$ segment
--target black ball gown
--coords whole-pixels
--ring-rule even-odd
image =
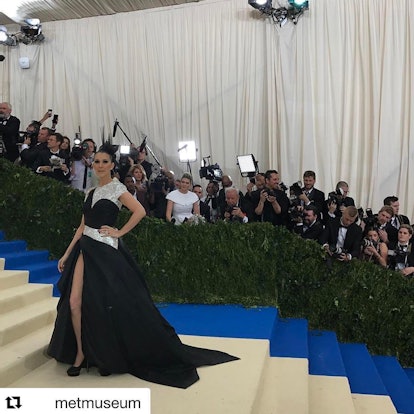
[[[145,380],[161,384],[182,388],[187,388],[199,379],[196,368],[200,366],[213,365],[235,360],[239,358],[219,351],[198,348],[186,345],[181,342],[174,329],[162,315],[154,304],[143,276],[133,258],[121,241],[115,238],[101,236],[98,230],[102,225],[114,226],[121,206],[118,197],[126,191],[126,187],[114,178],[109,184],[91,190],[86,198],[83,209],[85,224],[85,229],[81,238],[70,253],[58,285],[61,295],[57,308],[57,317],[52,337],[48,349],[48,354],[61,362],[73,364],[77,350],[76,341],[72,325],[69,300],[74,269],[79,254],[83,253],[84,263],[84,275],[82,303],[81,335],[83,352],[89,364],[111,373],[128,373]]]

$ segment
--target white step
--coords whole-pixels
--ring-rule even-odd
[[[308,360],[304,358],[269,357],[266,363],[266,366],[255,405],[252,414],[309,414]]]
[[[42,300],[50,298],[52,295],[53,285],[31,283],[33,284],[26,284],[17,286],[7,289],[0,290],[0,315],[13,310],[21,308]]]
[[[48,298],[25,307],[0,315],[0,346],[3,346],[26,335],[54,322],[56,315],[57,298]]]
[[[0,270],[0,290],[9,288],[28,283],[29,277],[29,272],[25,270]]]
[[[46,355],[46,349],[49,343],[53,329],[55,323],[52,323],[4,346],[0,347],[0,387],[5,387],[23,377],[50,360]],[[37,386],[34,382],[33,386]]]
[[[309,398],[310,414],[356,414],[349,384],[347,377],[335,376],[309,375]]]

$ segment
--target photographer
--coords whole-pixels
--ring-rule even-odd
[[[96,151],[96,143],[91,139],[89,138],[84,140],[80,143],[76,142],[70,154],[71,164],[70,186],[86,193],[94,184],[92,167],[95,153]]]
[[[19,156],[19,151],[17,143],[18,143],[19,137],[20,120],[16,117],[11,115],[12,108],[10,104],[6,102],[2,102],[0,105],[0,156],[3,156],[7,159],[12,162],[16,161]]]
[[[21,164],[22,165],[32,170],[35,161],[41,151],[47,150],[47,143],[49,137],[53,131],[46,127],[42,127],[38,130],[37,139],[33,136],[27,136],[22,145],[20,154]],[[35,130],[35,125],[38,124],[37,121],[33,121],[28,127],[33,131]]]
[[[388,257],[388,248],[386,244],[380,240],[379,232],[377,228],[368,228],[367,226],[365,233],[362,244],[361,260],[375,263],[383,267],[387,267]]]
[[[321,237],[324,230],[323,226],[318,217],[318,212],[317,208],[313,205],[309,205],[304,207],[302,214],[301,221],[297,222],[293,230],[296,234],[300,235],[304,239],[319,241]]]
[[[328,194],[328,199],[326,202],[328,209],[328,216],[333,217],[341,217],[342,214],[345,208],[351,206],[355,206],[354,198],[348,197],[349,192],[349,188],[348,184],[344,181],[339,181],[336,186],[335,191]],[[323,219],[326,223],[327,217]]]
[[[325,194],[319,190],[314,187],[316,180],[316,175],[314,171],[308,170],[303,173],[303,186],[302,191],[299,197],[304,206],[314,205],[317,209],[319,213],[319,217],[322,221],[327,213],[326,211]]]
[[[393,245],[397,242],[398,232],[396,228],[391,225],[391,220],[394,214],[393,210],[391,206],[383,206],[380,210],[377,215],[363,220],[360,225],[363,230],[368,226],[374,227],[378,229],[378,233],[382,242],[386,243],[388,247],[389,246]]]
[[[397,229],[397,230],[400,228],[401,224],[410,224],[410,221],[408,217],[399,213],[399,209],[400,205],[398,197],[394,196],[389,196],[384,199],[384,205],[387,206],[387,205],[392,207],[394,214],[393,218],[391,220],[391,225]]]
[[[48,139],[47,150],[40,151],[34,163],[33,168],[36,173],[45,176],[58,180],[65,183],[68,183],[70,175],[69,162],[69,158],[60,152],[60,146],[63,140],[63,136],[59,133],[52,133]]]
[[[388,252],[389,258],[389,268],[396,271],[400,271],[404,276],[412,276],[414,272],[414,253],[412,250],[412,245],[410,242],[412,237],[413,231],[412,227],[407,224],[402,224],[398,232],[398,240],[392,251],[391,248]]]
[[[348,206],[343,211],[341,217],[329,217],[320,241],[323,246],[323,248],[329,256],[340,261],[349,261],[353,258],[358,258],[360,255],[360,250],[362,234],[361,227],[356,224],[355,222],[358,217],[358,210],[353,206]]]
[[[208,206],[210,210],[209,214],[211,223],[215,223],[217,220],[219,216],[219,209],[217,197],[218,197],[219,187],[218,183],[215,181],[210,181],[207,186],[206,189],[206,197],[201,198],[201,202],[202,201]]]
[[[228,187],[225,191],[225,203],[221,219],[230,222],[248,223],[251,218],[252,214],[252,209],[250,203],[246,200],[240,198],[239,190],[234,187]]]
[[[274,225],[287,225],[287,214],[289,206],[289,200],[284,192],[279,189],[279,173],[275,170],[268,170],[265,174],[265,188],[262,190],[258,190],[251,193],[253,205],[255,206],[254,212],[259,217],[259,221],[266,222],[270,222]]]

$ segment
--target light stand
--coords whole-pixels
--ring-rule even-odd
[[[185,162],[187,165],[187,171],[192,175],[191,167],[190,162],[192,162],[196,161],[197,157],[196,156],[196,152],[195,141],[180,141],[178,150],[180,162]]]

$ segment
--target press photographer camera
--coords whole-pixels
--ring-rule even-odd
[[[289,199],[288,218],[291,225],[293,224],[302,222],[303,206],[300,198],[298,197],[303,193],[302,189],[302,185],[301,180],[292,184],[289,188]],[[280,188],[280,183],[279,186]]]
[[[162,171],[161,166],[155,164],[153,165],[152,166],[152,173],[148,180],[150,185],[150,190],[153,192],[162,192],[163,190],[167,191],[169,187],[169,180],[165,173]]]
[[[203,157],[202,163],[201,167],[199,171],[199,175],[201,179],[204,178],[210,181],[215,181],[217,182],[222,180],[223,173],[220,167],[217,163],[212,165],[210,163],[210,156],[206,157]]]
[[[340,259],[342,254],[347,254],[347,250],[338,246],[334,245],[329,245],[329,249],[330,255],[333,259]]]
[[[37,121],[33,121],[27,126],[26,131],[19,131],[19,134],[18,143],[21,144],[25,143],[25,140],[30,142],[26,142],[29,146],[30,147],[32,147],[36,145],[39,132],[41,125],[41,123]]]
[[[343,192],[339,187],[338,189],[332,192],[328,193],[328,205],[333,203],[339,206],[343,205]]]
[[[71,152],[71,158],[76,161],[80,161],[83,157],[84,153],[88,148],[88,144],[86,142],[82,143],[82,141],[80,137],[80,134],[76,133],[76,136],[74,140],[74,145]]]
[[[368,207],[365,211],[365,215],[364,216],[363,209],[361,208],[362,211],[360,215],[359,215],[361,220],[365,223],[365,227],[374,229],[374,230],[379,228],[377,218],[377,216],[373,214],[372,209]]]
[[[378,246],[379,244],[378,242],[373,240],[369,238],[363,238],[362,243],[363,250],[364,249],[368,247],[372,247],[377,250],[378,250]]]

